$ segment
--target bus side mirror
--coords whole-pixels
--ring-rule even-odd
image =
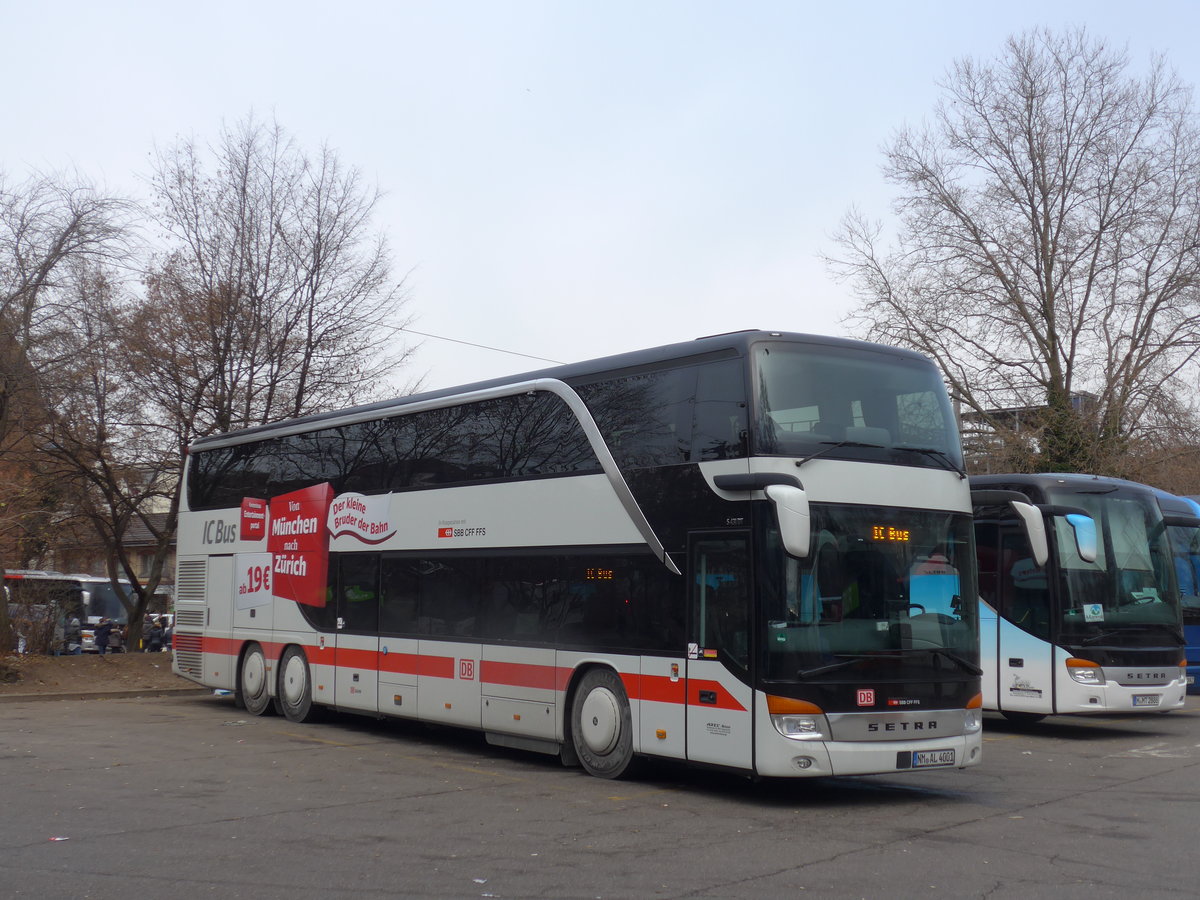
[[[1065,517],[1073,532],[1077,553],[1082,560],[1089,563],[1095,563],[1098,552],[1098,542],[1095,521],[1091,516],[1075,513],[1071,513]]]
[[[765,494],[775,507],[782,541],[785,549],[791,556],[805,559],[809,554],[811,539],[811,523],[809,505],[805,491],[800,487],[783,484],[773,484],[765,487]]]
[[[1039,568],[1045,565],[1049,557],[1048,541],[1044,518],[1041,511],[1032,504],[1014,500],[1009,503],[1022,521],[1025,532],[1030,544],[1034,561]]]

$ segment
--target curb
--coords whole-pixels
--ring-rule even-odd
[[[136,698],[140,697],[151,698],[183,694],[210,693],[212,689],[199,686],[190,686],[178,688],[168,688],[133,690],[82,692],[74,692],[0,693],[0,703],[17,702],[28,702],[58,700],[79,700]]]

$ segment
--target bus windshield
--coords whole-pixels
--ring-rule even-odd
[[[1183,526],[1172,526],[1167,528],[1172,548],[1177,582],[1179,586],[1185,624],[1194,625],[1200,623],[1200,528]]]
[[[955,420],[939,373],[933,365],[919,359],[863,351],[791,344],[766,344],[756,349],[755,454],[766,455],[813,456],[963,470],[963,462]]]
[[[1054,517],[1054,533],[1058,559],[1066,588],[1061,618],[1064,640],[1100,639],[1113,630],[1128,626],[1167,625],[1177,629],[1180,616],[1179,598],[1174,573],[1175,561],[1159,508],[1149,497],[1122,494],[1118,489],[1104,493],[1083,493],[1049,490],[1050,502],[1084,509],[1094,519],[1099,537],[1096,562],[1087,562],[1079,557],[1069,524],[1060,516]]]
[[[106,617],[119,624],[127,624],[127,612],[121,598],[115,590],[110,581],[90,581],[84,584],[86,609],[89,620],[97,620],[101,617]],[[129,585],[122,584],[127,600],[131,592]]]
[[[941,652],[952,672],[957,664],[965,678],[979,657],[974,561],[970,537],[971,519],[963,514],[894,508],[814,506],[812,550],[805,560],[786,555],[774,526],[766,528],[761,593],[764,610],[761,638],[765,678],[776,681],[837,678],[837,671],[860,660],[895,659],[893,674],[900,675],[902,663]]]

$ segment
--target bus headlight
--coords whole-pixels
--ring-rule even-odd
[[[827,736],[828,726],[823,710],[815,704],[797,699],[768,695],[766,699],[773,726],[782,736],[795,740],[822,740]]]
[[[772,721],[776,729],[781,735],[796,740],[819,740],[825,738],[824,716],[772,716]]]
[[[1105,684],[1103,669],[1096,663],[1089,660],[1077,658],[1069,658],[1065,661],[1070,677],[1079,684],[1096,686]]]
[[[983,720],[983,695],[979,692],[968,702],[964,711],[963,728],[963,734],[974,734],[981,731]]]

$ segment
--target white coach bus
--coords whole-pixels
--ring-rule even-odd
[[[981,693],[970,497],[952,412],[938,370],[918,353],[845,340],[770,332],[739,332],[205,438],[191,448],[179,525],[175,671],[206,686],[232,690],[247,710],[306,721],[318,707],[477,728],[494,744],[552,753],[598,777],[619,777],[640,757],[673,758],[764,777],[863,774],[973,765],[980,760]]]
[[[985,707],[1016,721],[1033,722],[1049,714],[1163,712],[1185,706],[1186,666],[1179,583],[1170,536],[1171,528],[1194,532],[1200,522],[1187,501],[1132,481],[1082,474],[1009,474],[971,477],[976,518]]]

